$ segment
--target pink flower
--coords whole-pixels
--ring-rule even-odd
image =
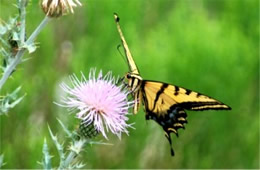
[[[128,109],[133,106],[133,101],[129,102],[127,97],[129,93],[122,85],[119,86],[115,85],[116,81],[111,72],[108,72],[103,78],[102,71],[100,71],[97,78],[95,76],[95,69],[91,69],[89,75],[89,79],[88,81],[82,73],[81,81],[74,75],[70,77],[72,87],[71,87],[64,83],[61,84],[61,88],[69,95],[64,97],[62,102],[64,107],[77,110],[76,114],[77,118],[81,119],[86,125],[94,124],[95,129],[99,132],[107,139],[106,132],[110,131],[115,134],[120,138],[122,132],[128,134],[127,127],[132,127],[131,124],[127,124],[128,117],[126,116],[128,113]]]

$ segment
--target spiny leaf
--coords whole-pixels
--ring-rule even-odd
[[[54,136],[49,126],[48,124],[48,126],[49,132],[54,143],[58,151],[60,158],[60,167],[63,167],[64,162],[65,158],[65,155],[62,144],[59,143],[57,137],[58,136]]]
[[[61,121],[58,119],[57,119],[60,124],[62,127],[64,131],[68,136],[70,138],[74,141],[75,139],[73,137],[73,133],[69,131],[67,127],[61,122],[63,121]]]
[[[1,96],[0,99],[0,115],[5,114],[7,114],[8,111],[19,103],[20,103],[25,96],[26,94],[21,97],[17,99],[18,94],[16,94],[20,91],[21,87],[20,85],[19,87],[12,92],[13,93],[8,94],[5,96]]]
[[[19,41],[20,40],[19,33],[15,31],[13,31],[12,34],[12,40],[17,41]]]
[[[76,152],[74,153],[79,154],[82,150],[87,142],[87,140],[85,139],[81,139],[79,140],[78,140],[72,143],[71,147],[70,145],[70,150]]]
[[[106,145],[112,145],[114,144],[108,143],[107,143],[100,141],[88,141],[88,144],[93,145],[93,144]]]
[[[0,155],[0,168],[1,168],[6,164],[2,161],[4,161],[4,155],[2,155],[4,154]]]
[[[6,34],[6,33],[8,30],[5,26],[1,25],[0,26],[0,35],[2,35]]]
[[[75,163],[71,165],[70,165],[68,169],[79,169],[83,168],[86,164],[80,163]]]
[[[31,44],[24,43],[23,48],[25,48],[30,52],[28,53],[33,53],[37,48],[37,46],[33,43],[29,43]]]
[[[43,151],[43,159],[41,164],[42,164],[44,169],[50,169],[52,168],[51,164],[51,160],[52,156],[50,156],[48,146],[46,141],[46,137],[44,140],[43,148],[42,153]]]
[[[7,23],[1,23],[0,28],[0,36],[3,36],[4,35],[14,28],[16,24],[18,17],[17,15],[16,17],[12,18],[9,19]]]
[[[10,54],[3,48],[0,49],[0,54],[4,57],[6,58],[10,56]],[[0,37],[0,39],[1,39],[1,38]]]

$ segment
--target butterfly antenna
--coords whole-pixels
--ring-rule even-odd
[[[120,47],[123,47],[119,44],[117,47],[117,49],[120,55],[127,64],[126,58],[120,50]]]
[[[124,88],[128,86],[128,84],[123,81],[125,78],[124,76],[122,77],[118,80],[117,84],[123,83],[124,84]],[[126,58],[125,58],[120,50],[120,47],[123,47],[119,44],[117,47],[117,49],[120,55],[127,64]]]

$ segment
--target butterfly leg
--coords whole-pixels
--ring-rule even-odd
[[[123,89],[127,87],[128,89],[128,84],[125,82],[124,81],[125,77],[123,77],[119,78],[116,82],[116,86],[119,86],[122,82],[123,85]],[[132,93],[132,91],[129,92]]]
[[[116,84],[117,86],[122,83],[123,83],[126,88],[127,83],[126,83],[122,81],[126,78],[122,77],[118,79],[117,78]]]

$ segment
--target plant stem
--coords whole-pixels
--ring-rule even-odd
[[[75,151],[71,151],[67,157],[64,163],[64,168],[68,168],[68,167],[77,155]]]
[[[13,71],[16,67],[21,61],[23,55],[24,55],[26,48],[22,47],[18,52],[13,60],[11,61],[10,65],[8,65],[4,71],[3,75],[0,81],[0,90],[4,84]],[[37,36],[44,27],[48,22],[51,19],[46,16],[39,25],[34,31],[25,43],[25,44],[30,45],[31,45]]]
[[[21,14],[20,12],[21,18],[21,27],[20,36],[21,44],[23,44],[25,40],[25,27],[26,29],[25,25],[26,9],[25,9],[27,2],[27,0],[24,0],[20,1],[20,10]]]
[[[60,170],[61,169],[69,169],[69,167],[72,163],[73,160],[77,157],[84,147],[88,142],[87,140],[82,140],[84,141],[78,141],[74,142],[74,146],[76,149],[77,150],[71,149],[71,150],[66,159],[62,165],[60,165],[58,169]]]
[[[45,16],[45,17],[39,25],[31,35],[25,43],[29,45],[33,42],[40,32],[48,22],[50,19],[49,17]]]

